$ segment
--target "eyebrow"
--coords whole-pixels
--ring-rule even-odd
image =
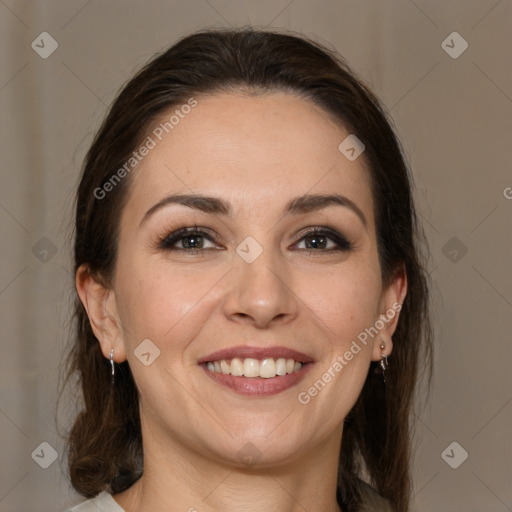
[[[163,208],[174,204],[178,204],[210,214],[225,216],[232,216],[232,210],[230,204],[219,198],[197,194],[178,194],[165,197],[153,206],[144,214],[139,227],[145,222],[156,212]],[[367,229],[367,220],[361,209],[351,200],[343,195],[335,194],[307,194],[291,199],[284,208],[284,214],[301,214],[319,210],[334,205],[345,207],[353,211],[360,219]]]

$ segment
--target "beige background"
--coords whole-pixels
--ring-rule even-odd
[[[436,287],[434,291],[436,346],[434,387],[428,407],[419,411],[414,472],[415,493],[413,511],[502,512],[512,510],[512,327],[511,220],[512,203],[511,142],[512,82],[512,2],[508,0],[455,1],[405,0],[307,0],[212,0],[127,2],[91,0],[0,1],[0,106],[1,140],[0,237],[1,384],[0,405],[0,511],[58,511],[81,500],[65,481],[62,445],[54,422],[58,368],[64,345],[68,343],[69,304],[73,285],[69,269],[68,223],[72,212],[70,202],[84,153],[108,106],[123,83],[152,55],[185,34],[207,26],[245,25],[287,27],[335,47],[383,100],[395,122],[416,181],[419,206],[431,248],[430,272]],[[31,42],[46,30],[58,43],[58,49],[45,60],[31,48]],[[454,60],[440,44],[455,30],[469,43],[467,50]],[[58,452],[58,460],[43,470],[30,455],[45,441]],[[461,445],[449,453],[456,462],[466,450],[470,456],[455,470],[443,460],[442,453],[454,440]],[[63,407],[58,416],[63,422],[73,409]]]

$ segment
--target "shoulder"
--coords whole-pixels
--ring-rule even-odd
[[[99,494],[94,498],[83,502],[77,505],[72,508],[66,510],[65,512],[124,512],[124,510],[113,498],[108,492],[104,491]]]
[[[362,481],[360,481],[360,489],[362,497],[362,501],[361,508],[358,510],[361,512],[396,512],[388,500],[387,500],[379,494],[377,492],[374,488]]]

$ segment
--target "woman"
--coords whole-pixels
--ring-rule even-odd
[[[72,511],[212,511],[216,510],[317,511],[408,510],[410,498],[410,419],[419,364],[431,373],[431,346],[427,278],[418,244],[420,231],[411,194],[411,180],[396,137],[377,99],[335,53],[300,36],[241,29],[204,31],[186,37],[147,64],[120,92],[87,154],[77,195],[75,253],[77,338],[69,358],[69,377],[77,372],[85,406],[69,433],[69,469],[72,486],[88,500]]]

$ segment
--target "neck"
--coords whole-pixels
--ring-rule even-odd
[[[149,442],[144,439],[144,459],[143,476],[127,490],[115,495],[114,499],[128,512],[212,512],[221,510],[225,512],[251,511],[288,512],[341,512],[336,500],[337,473],[340,439],[332,438],[306,452],[299,460],[266,467],[234,467],[188,449],[179,443],[169,443],[163,444],[152,441],[149,435]]]

